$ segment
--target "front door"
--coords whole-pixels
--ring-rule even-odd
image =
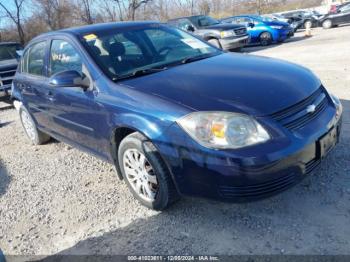
[[[52,129],[55,135],[67,140],[78,146],[85,148],[94,153],[100,155],[100,148],[97,143],[96,131],[98,128],[102,119],[101,114],[101,110],[95,100],[96,90],[93,86],[93,81],[84,64],[81,53],[77,51],[78,49],[69,40],[57,39],[52,39],[49,55],[48,72],[50,77],[60,72],[68,70],[74,70],[90,79],[91,86],[86,90],[79,87],[55,87],[48,83],[46,87],[47,93],[47,99],[50,104],[49,111],[52,118]]]

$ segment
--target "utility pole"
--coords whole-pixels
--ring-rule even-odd
[[[257,2],[257,12],[260,16],[261,12],[261,0],[256,0]]]

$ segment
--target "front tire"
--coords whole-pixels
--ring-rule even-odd
[[[333,27],[333,23],[332,20],[328,19],[326,20],[322,23],[322,27],[325,29],[329,29]]]
[[[260,44],[263,46],[267,46],[271,44],[272,42],[272,35],[268,32],[263,32],[260,36]]]
[[[19,112],[21,123],[27,136],[30,140],[33,145],[40,145],[46,142],[50,139],[50,136],[46,134],[39,130],[38,129],[33,119],[27,109],[22,105],[20,108]]]
[[[171,177],[168,169],[155,146],[148,139],[138,132],[134,132],[123,139],[118,150],[118,159],[121,172],[125,182],[135,198],[143,205],[151,209],[158,210],[163,210],[176,201],[179,197],[176,189]]]

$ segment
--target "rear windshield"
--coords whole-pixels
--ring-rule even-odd
[[[23,49],[22,48],[19,44],[1,44],[0,47],[0,61],[13,59],[18,58],[18,54],[15,52]]]

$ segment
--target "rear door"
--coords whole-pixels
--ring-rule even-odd
[[[30,45],[26,50],[21,61],[19,72],[17,74],[15,83],[21,93],[23,98],[22,102],[32,115],[37,123],[38,127],[45,130],[49,129],[50,123],[48,112],[48,105],[45,96],[45,86],[48,82],[46,65],[47,57],[47,52],[48,42],[46,41],[39,41]]]

